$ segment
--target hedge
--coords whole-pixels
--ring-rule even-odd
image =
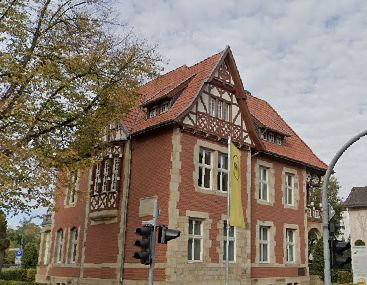
[[[20,281],[4,280],[0,280],[0,285],[45,285],[41,283],[37,283],[30,281]]]
[[[5,269],[1,272],[0,276],[0,280],[4,280],[19,281],[33,282],[35,281],[36,269]],[[2,283],[0,283],[0,285],[2,285]],[[12,283],[9,284],[13,285]]]

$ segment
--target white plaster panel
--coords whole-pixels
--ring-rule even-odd
[[[205,103],[207,109],[208,111],[208,106],[207,106],[209,99],[208,100],[208,95],[204,93],[202,93],[199,95],[203,98],[201,99],[203,100],[198,100],[198,111],[200,112],[204,112],[204,113],[206,112],[203,104],[202,101]]]

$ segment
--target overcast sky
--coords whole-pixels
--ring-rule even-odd
[[[122,20],[127,22],[139,36],[146,38],[150,42],[158,45],[158,50],[168,62],[166,72],[183,64],[191,65],[230,45],[232,50],[245,87],[254,95],[269,102],[324,162],[329,163],[335,154],[348,139],[367,128],[367,1],[296,1],[286,0],[282,1],[190,0],[138,0],[134,1],[118,1],[117,8]],[[342,187],[341,196],[346,198],[352,186],[367,186],[367,136],[351,147],[342,157],[335,168],[336,175]]]

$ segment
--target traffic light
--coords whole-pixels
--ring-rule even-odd
[[[337,240],[331,240],[331,257],[332,255],[331,262],[331,267],[335,269],[340,268],[347,264],[351,263],[351,258],[349,254],[346,251],[351,248],[350,242],[346,242]]]
[[[167,244],[168,241],[178,238],[180,236],[180,232],[179,230],[171,229],[163,225],[161,226],[159,226],[158,235],[158,243],[165,244]]]
[[[152,243],[152,235],[155,234],[154,231],[154,227],[151,225],[147,225],[136,229],[135,233],[143,237],[142,238],[141,240],[136,240],[134,244],[136,246],[140,247],[142,251],[138,251],[134,253],[133,257],[137,259],[140,259],[141,263],[147,265],[151,264],[151,258],[152,246],[154,246]]]

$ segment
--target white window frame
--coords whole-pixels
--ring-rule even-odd
[[[44,232],[44,239],[43,260],[43,264],[48,264],[49,260],[49,253],[51,241],[51,231],[48,231]]]
[[[77,192],[79,181],[79,172],[77,171],[73,171],[69,173],[70,177],[69,182],[67,189],[66,205],[75,205]]]
[[[200,146],[198,159],[199,161],[198,166],[199,168],[198,173],[198,177],[200,174],[200,168],[201,170],[201,186],[199,182],[200,181],[200,177],[199,176],[198,179],[198,185],[199,187],[207,190],[211,190],[212,189],[213,181],[213,165],[214,151],[201,147]],[[209,187],[205,187],[205,177],[206,169],[209,169]],[[206,164],[205,161],[206,155],[210,155],[210,164]],[[200,154],[202,151],[202,161],[200,161]]]
[[[103,162],[103,171],[102,188],[102,193],[110,192],[109,191],[109,182],[111,178],[110,177],[110,158],[106,158]]]
[[[269,202],[269,193],[270,195],[269,186],[269,168],[261,165],[260,167],[259,165],[259,197],[258,195],[259,200],[267,202]],[[264,172],[262,171],[265,171],[265,175],[266,177],[264,179]],[[266,192],[266,197],[264,197],[265,195]]]
[[[216,101],[214,97],[210,96],[209,97],[209,115],[215,117],[216,113]]]
[[[100,172],[101,170],[101,162],[98,162],[96,165],[95,175],[94,180],[93,192],[94,194],[98,194],[99,186],[99,185],[101,182]]]
[[[155,106],[151,108],[149,114],[149,118],[153,118],[153,117],[157,116],[158,112],[158,108],[159,107]]]
[[[220,152],[218,152],[218,163],[217,182],[217,190],[224,192],[227,192],[228,187],[228,166],[229,162],[228,158],[228,154]],[[225,184],[226,190],[222,189],[223,183],[223,180],[226,175],[227,178],[224,182],[225,182],[224,186]],[[227,159],[227,168],[222,167],[225,166],[225,159]],[[218,184],[219,181],[219,186]]]
[[[163,102],[160,107],[160,114],[166,113],[168,111],[169,107],[169,101],[165,101],[167,102]]]
[[[191,262],[202,262],[203,260],[203,220],[189,218],[189,222],[188,224],[189,228],[188,235],[188,261]],[[199,240],[200,242],[200,259],[195,259],[195,240]],[[200,232],[199,234],[195,234],[195,226],[196,222],[200,224]],[[189,241],[192,240],[191,255],[191,259],[189,259]],[[192,228],[190,234],[190,220],[191,222]]]
[[[285,236],[286,242],[286,253],[285,251],[286,257],[286,262],[289,263],[295,263],[296,260],[295,255],[295,246],[296,246],[295,242],[296,230],[294,229],[287,228],[286,231],[286,238]],[[293,257],[293,259],[290,258]]]
[[[230,244],[233,243],[233,252],[234,252],[233,256],[233,260],[229,259],[229,263],[235,263],[236,261],[236,229],[234,226],[230,226],[229,237],[229,242]],[[224,234],[223,245],[223,260],[225,263],[226,259],[226,252],[227,234],[227,221],[224,221],[224,228],[223,226],[224,231],[223,236]],[[232,231],[233,235],[231,237],[231,233]]]
[[[269,132],[268,135],[268,141],[271,143],[275,143],[275,136],[273,132]]]
[[[78,246],[79,232],[78,228],[74,227],[70,230],[69,241],[68,262],[71,264],[76,263],[78,251]]]
[[[291,173],[285,173],[285,204],[289,206],[293,206],[294,204],[295,185],[295,175]]]
[[[269,263],[270,261],[270,245],[269,241],[270,227],[268,226],[259,226],[259,263]],[[265,259],[264,249],[266,249],[266,256],[267,258]]]
[[[222,119],[223,119],[223,103],[225,103],[221,100],[217,100],[217,118]]]
[[[230,104],[226,102],[224,102],[223,115],[223,120],[226,121],[231,121],[229,120],[230,114]]]
[[[63,251],[64,233],[65,232],[61,229],[57,231],[56,236],[56,247],[55,262],[58,263],[62,263]]]
[[[119,157],[114,157],[113,159],[113,163],[111,181],[111,192],[117,192],[118,190],[118,184],[120,180],[120,174],[121,158]]]

